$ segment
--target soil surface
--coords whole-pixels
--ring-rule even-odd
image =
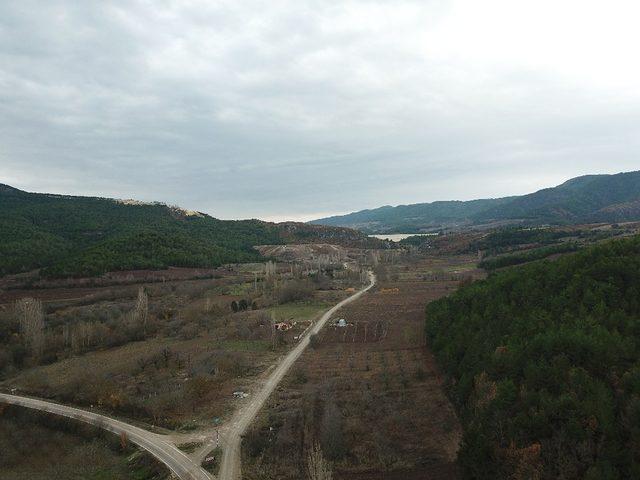
[[[481,276],[475,268],[473,256],[454,256],[417,260],[383,267],[377,287],[367,295],[337,312],[334,320],[318,335],[313,348],[306,351],[298,361],[297,366],[273,396],[248,435],[244,447],[243,472],[248,479],[299,479],[304,472],[307,450],[312,443],[319,442],[327,452],[338,444],[341,450],[333,453],[334,479],[457,479],[456,458],[462,431],[452,406],[443,392],[441,377],[424,339],[424,308],[427,303],[453,292],[463,278]],[[346,321],[346,327],[334,325],[339,318]]]

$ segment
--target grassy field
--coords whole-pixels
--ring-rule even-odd
[[[330,307],[331,303],[320,301],[309,301],[305,302],[299,302],[288,304],[274,306],[268,309],[277,321],[303,321],[311,319]]]

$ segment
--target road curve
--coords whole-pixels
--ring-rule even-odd
[[[119,435],[124,431],[128,440],[144,449],[164,464],[181,480],[212,480],[213,477],[176,447],[165,440],[162,436],[108,417],[92,412],[32,398],[0,393],[0,402],[7,403],[71,418],[105,429]]]
[[[337,310],[357,299],[374,286],[376,281],[375,275],[369,271],[369,285],[356,293],[337,304],[325,313],[314,325],[298,344],[295,348],[291,350],[268,378],[260,390],[252,397],[251,401],[234,415],[229,423],[228,430],[225,435],[223,456],[218,478],[220,480],[241,480],[241,437],[255,417],[263,405],[291,367],[310,343],[310,336],[319,332]]]
[[[216,445],[207,443],[201,450],[202,454],[197,454],[195,461],[187,456],[162,436],[112,418],[96,413],[43,400],[15,395],[0,393],[0,402],[37,410],[85,422],[119,435],[124,432],[128,440],[144,449],[164,464],[181,480],[213,480],[213,476],[200,467],[200,460]],[[320,318],[300,341],[285,357],[250,401],[233,416],[226,430],[223,441],[224,451],[218,479],[223,480],[239,480],[241,476],[241,462],[240,451],[241,437],[273,391],[309,344],[311,335],[319,332],[337,310],[357,299],[375,285],[376,278],[370,271],[369,276],[370,282],[368,286],[335,305]]]

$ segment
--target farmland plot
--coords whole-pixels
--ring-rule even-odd
[[[315,441],[320,444],[325,455],[333,464],[335,479],[421,478],[456,478],[455,462],[461,430],[453,409],[442,391],[441,378],[425,343],[423,332],[424,304],[454,290],[461,279],[460,272],[471,275],[479,273],[469,269],[456,268],[470,263],[469,257],[453,257],[385,265],[378,286],[374,291],[340,311],[335,321],[320,333],[281,387],[272,397],[243,443],[244,475],[249,479],[301,478],[305,467],[306,451]],[[337,319],[345,319],[346,326],[337,326]]]

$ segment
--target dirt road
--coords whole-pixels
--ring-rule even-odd
[[[196,463],[187,457],[183,452],[167,441],[162,436],[108,417],[88,411],[31,398],[5,394],[0,393],[0,402],[16,405],[41,411],[47,412],[85,422],[99,427],[119,435],[124,432],[128,440],[147,451],[164,464],[181,480],[212,480],[211,476]]]
[[[256,393],[248,404],[236,412],[227,426],[224,438],[224,449],[222,461],[218,476],[218,480],[241,480],[241,437],[271,394],[295,362],[307,347],[310,341],[310,336],[319,332],[337,310],[357,299],[374,286],[376,280],[375,275],[369,273],[370,282],[368,286],[337,304],[322,316],[293,350],[291,350],[268,378],[260,390]],[[209,445],[209,450],[215,445]]]
[[[163,463],[181,480],[212,480],[214,477],[200,467],[201,462],[215,446],[214,435],[208,432],[209,441],[189,458],[173,444],[171,436],[162,436],[97,413],[33,398],[0,393],[0,402],[11,404],[64,416],[100,427],[119,435],[124,432],[129,440],[147,451]],[[241,437],[258,412],[291,367],[309,345],[310,336],[319,332],[337,310],[357,299],[375,285],[376,277],[370,272],[368,286],[337,304],[325,313],[312,327],[300,341],[275,368],[258,391],[244,407],[240,408],[228,423],[221,427],[221,441],[223,449],[223,456],[218,478],[224,480],[239,480],[241,476],[241,462],[240,451]]]

